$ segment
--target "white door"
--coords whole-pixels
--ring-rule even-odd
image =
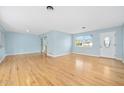
[[[101,47],[100,51],[101,49],[101,57],[103,57],[114,58],[115,56],[115,46],[116,48],[115,43],[115,32],[105,32],[107,33],[102,33],[100,36]]]

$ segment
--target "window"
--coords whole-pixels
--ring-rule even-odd
[[[92,39],[92,35],[84,35],[86,36],[81,36],[77,37],[75,41],[75,45],[78,47],[92,47],[93,45]]]

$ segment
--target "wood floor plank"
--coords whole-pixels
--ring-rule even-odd
[[[108,85],[115,86],[123,86],[124,84],[124,64],[120,61],[112,59],[96,57],[87,56],[75,54],[72,54],[64,56],[54,58],[52,57],[44,56],[40,54],[29,54],[25,55],[21,55],[11,56],[6,57],[4,61],[0,64],[0,85],[3,86],[49,86],[74,86],[76,85],[81,86],[100,86],[98,85],[106,86],[110,86]]]

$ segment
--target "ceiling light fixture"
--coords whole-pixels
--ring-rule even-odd
[[[47,6],[46,9],[49,10],[54,10],[54,7],[52,6]]]
[[[82,29],[86,29],[86,27],[82,27]]]

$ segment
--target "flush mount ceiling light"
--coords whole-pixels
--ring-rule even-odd
[[[86,27],[82,27],[82,29],[86,29]]]
[[[49,10],[54,10],[54,7],[52,6],[47,6],[46,9]]]

